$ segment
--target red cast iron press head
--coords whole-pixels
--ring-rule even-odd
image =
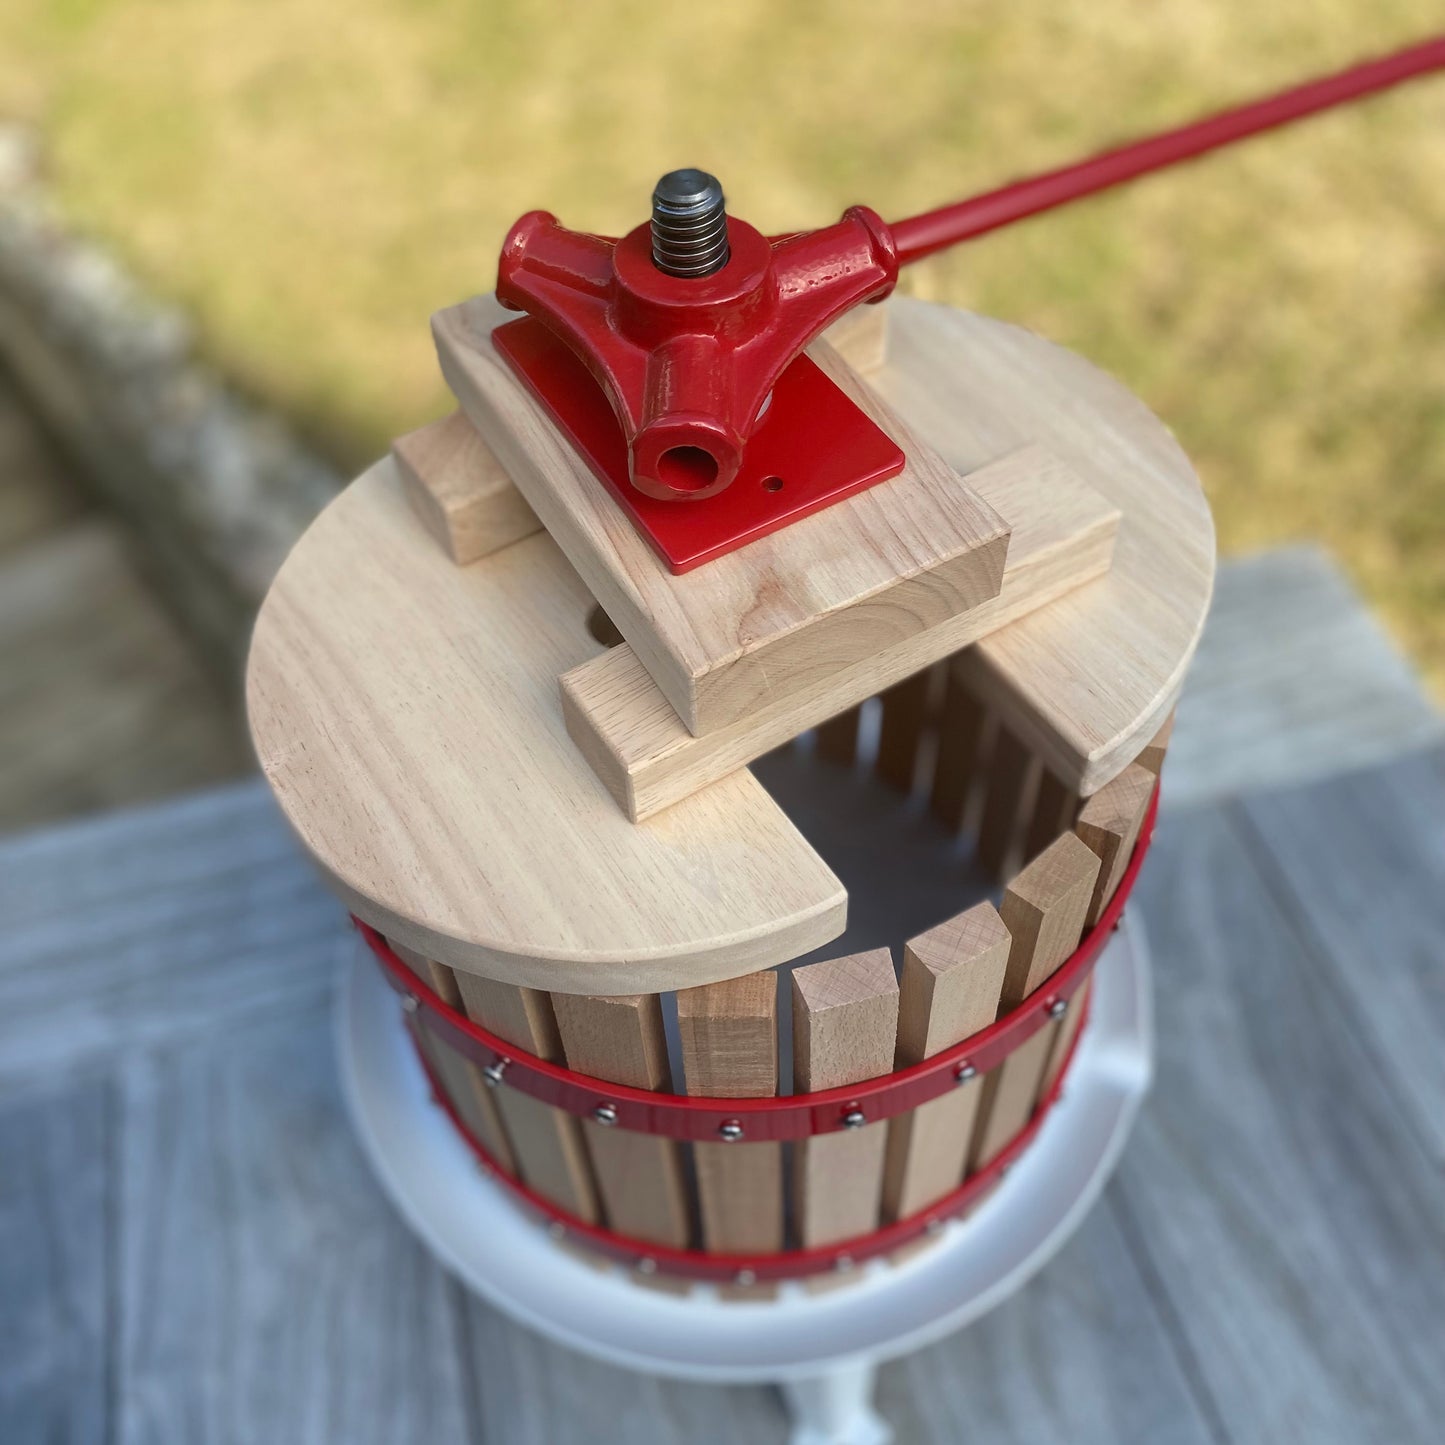
[[[727,214],[717,179],[693,169],[670,172],[657,183],[651,220],[618,240],[568,230],[546,211],[530,212],[510,230],[500,260],[496,294],[503,305],[530,315],[493,332],[495,344],[674,571],[684,571],[898,472],[905,462],[899,449],[801,352],[832,322],[859,302],[882,300],[893,289],[900,266],[970,238],[1284,124],[1445,68],[1444,36],[889,226],[868,207],[851,207],[834,226],[769,238]]]

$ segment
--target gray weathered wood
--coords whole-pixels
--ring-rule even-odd
[[[1170,808],[1252,790],[1303,782],[1374,764],[1445,738],[1445,722],[1377,621],[1365,610],[1334,562],[1318,547],[1298,545],[1221,564],[1210,615],[1186,684],[1164,778],[1163,804]]]
[[[1375,1068],[1386,1076],[1439,1164],[1445,1164],[1445,880],[1445,755],[1432,751],[1313,786],[1246,798],[1241,807],[1260,867],[1282,897],[1298,932],[1328,968],[1320,985],[1336,989],[1344,1000],[1347,1021],[1362,1040]]]
[[[1359,1042],[1346,999],[1321,977],[1322,966],[1271,890],[1237,825],[1218,807],[1166,820],[1139,886],[1156,965],[1158,1080],[1112,1189],[1133,1248],[1156,1277],[1203,1385],[1235,1445],[1436,1439],[1445,1413],[1445,1310],[1445,1180],[1402,1118],[1398,1099]]]
[[[456,1338],[457,1290],[382,1198],[343,1118],[327,1011],[215,1035],[182,1049],[134,1057],[122,1069],[116,1389],[119,1442],[265,1442],[269,1445],[464,1440],[469,1434]]]
[[[1058,1258],[1020,1293],[963,1334],[882,1369],[878,1401],[901,1441],[972,1442],[1146,1442],[1150,1445],[1202,1445],[1214,1440],[1206,1407],[1197,1398],[1146,1281],[1107,1203],[1096,1210]]]
[[[327,997],[337,948],[345,943],[342,910],[323,889],[285,832],[262,785],[253,782],[173,803],[0,841],[0,1082],[0,1094],[41,1078],[49,1081],[106,1065],[123,1051],[271,1013],[316,1007]]]
[[[108,1334],[107,1304],[111,1240],[110,1218],[111,1174],[107,1138],[113,1120],[109,1086],[94,1083],[0,1109],[0,1440],[7,1442],[73,1442],[78,1445],[109,1440],[110,1404],[108,1369],[113,1343]]]

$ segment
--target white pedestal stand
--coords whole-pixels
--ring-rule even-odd
[[[884,1445],[891,1433],[869,1403],[877,1363],[915,1350],[977,1319],[1024,1284],[1068,1238],[1092,1205],[1117,1161],[1150,1080],[1152,1025],[1147,951],[1138,920],[1131,917],[1106,948],[1096,968],[1091,1013],[1063,1094],[1035,1141],[984,1205],[901,1266],[875,1260],[847,1287],[817,1294],[786,1284],[774,1302],[722,1302],[708,1286],[681,1297],[635,1286],[621,1272],[597,1270],[561,1249],[484,1174],[436,1106],[403,1026],[398,1002],[362,946],[340,980],[337,1021],[344,1090],[363,1147],[394,1204],[449,1270],[514,1319],[566,1345],[616,1365],[695,1381],[781,1384],[794,1422],[793,1445]]]

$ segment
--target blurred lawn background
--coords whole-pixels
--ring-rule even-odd
[[[733,210],[766,230],[816,226],[858,200],[896,218],[1429,34],[1443,20],[1438,0],[1094,0],[1090,3],[730,3],[711,6],[446,0],[8,0],[0,8],[0,114],[34,121],[45,144],[51,183],[71,221],[108,242],[155,290],[192,310],[210,358],[243,387],[279,408],[340,461],[357,464],[448,405],[427,333],[429,312],[490,285],[504,228],[522,211],[543,204],[572,226],[615,233],[641,221],[657,174],[692,163],[721,175]],[[1215,504],[1225,550],[1314,536],[1335,552],[1445,698],[1445,84],[1436,79],[980,241],[908,273],[906,289],[1014,319],[1086,354],[1127,381],[1167,420],[1196,460]]]

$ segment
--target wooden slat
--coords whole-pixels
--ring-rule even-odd
[[[414,510],[458,565],[466,565],[541,529],[541,523],[505,473],[498,460],[462,412],[457,412],[401,437],[391,447]]]
[[[1100,868],[1086,920],[1086,927],[1094,926],[1114,896],[1134,850],[1156,781],[1155,774],[1135,763],[1083,804],[1074,831],[1100,859]],[[1062,1067],[1085,1015],[1091,979],[1074,997],[1065,1016],[1044,1030],[1051,1038],[1038,1091],[1041,1096],[1051,1088]]]
[[[881,693],[882,720],[875,771],[883,781],[903,792],[911,791],[916,770],[919,746],[926,718],[931,676],[930,671],[922,671]]]
[[[505,1082],[493,1092],[520,1178],[539,1193],[590,1222],[599,1217],[596,1193],[577,1119],[507,1086]],[[546,993],[460,972],[456,975],[468,1016],[516,1047],[553,1062],[562,1062],[564,1057],[551,1003]]]
[[[895,1068],[910,1067],[987,1026],[995,1019],[1010,949],[1010,937],[1001,917],[992,904],[985,901],[906,943],[901,981]],[[884,1187],[884,1218],[890,1221],[909,1216],[948,1193],[961,1182],[983,1082],[978,1079],[889,1122]]]
[[[819,757],[849,767],[856,759],[861,715],[861,706],[855,706],[817,725],[817,752]]]
[[[612,1228],[623,1234],[674,1247],[685,1247],[689,1236],[688,1210],[680,1147],[676,1142],[587,1121],[584,1131],[606,1217]],[[582,1073],[637,1088],[670,1093],[670,1079],[660,997],[654,994],[599,997],[553,994],[551,1001],[568,1066]]]
[[[1116,891],[1133,852],[1156,782],[1155,774],[1135,763],[1084,803],[1075,826],[1076,835],[1100,858],[1100,869],[1086,920],[1086,927],[1096,923]]]
[[[1022,872],[1007,888],[999,912],[1013,939],[998,1010],[1001,1017],[1040,987],[1078,945],[1100,867],[1098,857],[1072,833],[1063,836]],[[970,1154],[970,1169],[983,1165],[1029,1120],[1053,1039],[1048,1028],[1040,1030],[987,1076]]]
[[[465,1124],[506,1172],[516,1174],[516,1163],[497,1104],[494,1091],[486,1083],[478,1067],[423,1026],[419,1042],[427,1060]],[[465,1006],[454,971],[393,940],[388,940],[392,949],[415,972],[425,979],[449,1006],[465,1013]]]
[[[897,1032],[899,996],[890,951],[881,949],[801,967],[792,973],[794,1084],[796,1092],[815,1092],[871,1078],[891,1071]],[[865,1232],[878,1225],[887,1127],[882,1123],[803,1140],[795,1147],[795,1215],[800,1242],[803,1248],[817,1247]]]
[[[1027,819],[1041,766],[1036,758],[1012,731],[1000,724],[997,730],[991,755],[983,777],[984,798],[977,843],[977,859],[992,878],[1002,879],[1012,872],[1022,845],[1021,834]]]
[[[1145,768],[1156,777],[1160,776],[1174,728],[1177,711],[1171,711],[1165,723],[1140,752],[1136,760],[1137,764]]]
[[[678,1019],[687,1092],[696,1096],[767,1097],[778,1089],[777,974],[768,971],[677,993]],[[704,1248],[715,1253],[769,1252],[783,1246],[782,1145],[772,1142],[749,1143],[746,1139],[733,1143],[697,1143],[694,1148]]]
[[[641,820],[723,777],[824,719],[957,652],[972,642],[1102,576],[1111,566],[1119,513],[1047,453],[1028,447],[980,469],[969,480],[1014,526],[1000,595],[921,633],[881,631],[882,644],[861,661],[759,704],[733,725],[694,736],[661,691],[633,647],[618,647],[572,668],[561,676],[566,728],[591,767],[630,816]]]
[[[1041,854],[1060,836],[1073,827],[1081,801],[1074,792],[1047,768],[1042,768],[1023,847],[1023,860],[1025,865]]]
[[[978,772],[980,751],[987,711],[965,684],[953,660],[946,662],[945,687],[929,806],[934,816],[955,833],[962,827],[971,790]]]

